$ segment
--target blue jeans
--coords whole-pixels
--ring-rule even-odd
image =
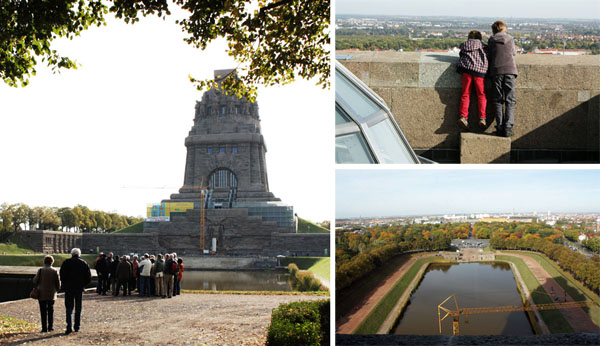
[[[139,288],[139,296],[143,297],[146,296],[150,296],[150,278],[151,277],[147,276],[140,275],[139,279],[139,283],[140,287]]]
[[[65,291],[65,300],[66,318],[67,330],[72,330],[72,315],[73,309],[75,306],[75,319],[73,329],[78,332],[80,326],[82,307],[82,297],[83,291],[79,290],[77,291]]]
[[[496,128],[501,129],[512,128],[514,124],[514,111],[516,103],[515,90],[515,83],[516,75],[496,75],[492,77],[492,85],[490,98],[488,103],[491,108],[492,113],[496,119]]]

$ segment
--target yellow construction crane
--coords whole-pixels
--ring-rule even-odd
[[[205,191],[208,187],[209,186],[204,186],[203,181],[204,183],[204,177],[202,177],[200,186],[201,192],[201,197],[200,220],[200,248],[204,254],[206,250],[205,247],[205,239],[206,235],[205,222]]]
[[[456,298],[456,294],[452,294],[441,303],[438,306],[438,320],[440,333],[442,333],[442,327],[441,323],[447,316],[452,316],[453,320],[453,335],[460,335],[459,324],[459,319],[462,314],[468,319],[468,315],[502,312],[525,311],[543,310],[564,309],[571,309],[594,305],[594,304],[591,300],[584,301],[542,304],[519,306],[486,307],[476,308],[459,308],[458,303]],[[452,310],[443,306],[450,298],[454,298],[456,310]],[[441,314],[441,310],[446,313],[442,318]]]

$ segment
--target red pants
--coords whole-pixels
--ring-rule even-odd
[[[484,90],[484,78],[475,76],[468,73],[462,73],[462,94],[460,104],[460,116],[468,119],[468,112],[470,101],[471,87],[474,83],[478,101],[478,107],[479,115],[480,119],[486,119],[486,107],[487,101],[486,96]]]

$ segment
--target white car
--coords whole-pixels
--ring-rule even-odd
[[[340,63],[336,61],[335,93],[336,103],[335,109],[336,131],[336,163],[340,164],[383,163],[406,164],[435,163],[430,160],[416,155],[395,120],[390,110],[381,98]]]

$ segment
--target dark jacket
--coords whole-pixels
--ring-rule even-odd
[[[164,272],[164,263],[165,263],[163,259],[162,258],[158,260],[157,259],[154,265],[154,269],[155,273],[162,272]]]
[[[109,266],[109,271],[111,278],[117,277],[116,276],[116,274],[117,268],[120,262],[118,259],[116,259],[110,263]]]
[[[517,68],[513,57],[516,55],[516,50],[513,38],[505,32],[501,31],[489,38],[488,43],[489,74],[492,76],[505,74],[518,75]]]
[[[457,65],[457,71],[460,73],[469,73],[479,77],[485,77],[488,70],[487,47],[478,39],[470,39],[460,45],[460,54],[459,61]]]
[[[56,293],[60,288],[60,282],[57,270],[49,265],[45,265],[44,267],[39,270],[33,279],[33,283],[34,287],[38,287],[39,293],[38,300],[42,301],[55,300],[57,296]]]
[[[74,292],[81,291],[91,282],[91,272],[88,264],[78,256],[74,256],[64,261],[60,269],[60,278],[64,291]]]
[[[120,261],[116,269],[116,274],[115,274],[118,280],[123,281],[127,281],[131,278],[132,274],[132,269],[130,264],[126,261]]]
[[[108,261],[104,258],[100,258],[96,263],[94,268],[97,272],[97,274],[107,275],[109,270],[109,266]]]
[[[170,275],[174,274],[173,270],[172,270],[174,262],[175,263],[173,259],[169,258],[169,259],[165,261],[164,271],[164,274],[170,274]]]

